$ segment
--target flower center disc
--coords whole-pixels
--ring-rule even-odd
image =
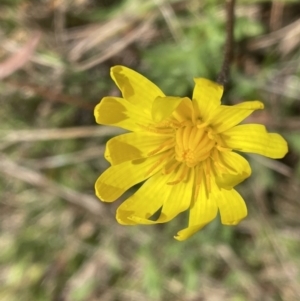
[[[215,144],[215,141],[209,137],[208,133],[206,128],[197,128],[197,126],[188,126],[177,129],[176,134],[176,143],[175,147],[176,157],[175,155],[176,160],[181,162],[185,162],[188,167],[193,167],[210,156],[210,153]]]

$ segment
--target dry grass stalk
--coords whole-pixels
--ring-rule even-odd
[[[62,128],[52,129],[42,129],[22,130],[18,130],[0,131],[0,141],[11,142],[20,142],[41,141],[56,140],[73,139],[91,137],[107,136],[119,134],[123,132],[121,129],[117,128],[102,126],[87,126],[83,127]]]
[[[297,20],[292,23],[271,33],[252,40],[249,44],[248,47],[250,51],[271,47],[278,44],[278,48],[283,56],[287,55],[292,51],[299,45],[300,41],[300,20]]]
[[[27,160],[21,159],[25,164],[30,166],[36,169],[58,168],[59,167],[86,162],[93,159],[102,157],[104,152],[104,146],[95,146],[97,147],[92,147],[79,151],[71,153],[65,154],[61,154],[40,159],[31,159]]]
[[[38,172],[15,163],[8,157],[0,153],[0,169],[2,173],[14,178],[18,179],[24,182],[41,189],[44,189],[48,192],[53,195],[61,198],[65,200],[71,204],[76,206],[91,214],[98,216],[103,216],[103,208],[96,198],[87,194],[81,193],[67,187],[61,185],[45,177],[45,176]]]
[[[35,32],[37,33],[34,33],[31,39],[20,49],[3,62],[0,63],[0,79],[7,77],[16,71],[24,66],[30,59],[33,54],[33,53],[37,46],[41,37],[41,33],[39,32]]]
[[[120,26],[124,32],[124,27],[127,28],[128,24],[124,23],[118,24],[119,20],[113,20],[101,26],[94,31],[88,30],[89,34],[86,36],[73,47],[69,54],[71,61],[74,61],[76,71],[83,71],[91,68],[96,65],[100,64],[118,54],[131,44],[136,41],[141,39],[141,37],[145,37],[151,31],[151,27],[156,15],[157,14],[149,14],[145,21],[136,26],[132,29],[128,28],[128,32],[121,37],[119,32]],[[93,48],[99,48],[98,53],[93,56],[90,55],[89,58],[83,61],[79,62],[79,59],[87,52]],[[106,37],[111,39],[108,44],[106,40],[102,38]],[[112,35],[112,38],[111,38],[107,35]],[[92,28],[96,28],[94,24]],[[97,33],[97,37],[96,39],[95,33]],[[107,28],[109,29],[107,34]],[[84,30],[86,33],[86,28]]]

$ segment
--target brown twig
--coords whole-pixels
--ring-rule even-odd
[[[226,29],[226,38],[225,47],[224,58],[222,66],[220,71],[217,77],[217,82],[222,85],[224,85],[228,83],[229,77],[230,65],[233,59],[234,53],[233,49],[234,45],[234,32],[235,10],[234,12],[235,4],[235,0],[226,0],[226,16],[227,20]]]

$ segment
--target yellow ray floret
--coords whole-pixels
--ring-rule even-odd
[[[203,78],[196,78],[192,99],[185,97],[166,96],[157,86],[140,74],[124,66],[116,66],[111,69],[111,75],[122,94],[123,98],[104,97],[96,107],[94,112],[97,123],[120,127],[132,132],[117,136],[107,142],[105,157],[111,165],[98,179],[95,185],[96,194],[103,202],[113,202],[127,190],[138,183],[145,182],[137,191],[121,204],[117,211],[117,221],[124,225],[167,223],[181,212],[189,210],[189,222],[187,228],[179,231],[175,238],[179,240],[185,240],[202,228],[215,218],[219,211],[223,225],[236,225],[248,214],[244,200],[234,187],[251,175],[251,169],[247,160],[235,151],[255,153],[272,158],[282,158],[288,151],[286,142],[280,135],[267,132],[264,126],[256,124],[239,124],[254,111],[265,108],[260,101],[248,101],[232,106],[220,105],[224,87]],[[152,218],[158,211],[159,215],[157,219]]]

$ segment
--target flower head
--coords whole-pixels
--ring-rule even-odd
[[[237,125],[254,111],[264,107],[260,101],[248,101],[232,106],[221,105],[223,87],[206,79],[196,78],[192,99],[166,96],[158,87],[137,72],[122,66],[116,66],[111,69],[111,76],[121,91],[123,98],[111,97],[104,97],[95,109],[96,123],[120,127],[132,132],[111,138],[107,143],[105,157],[112,165],[98,179],[95,185],[96,195],[105,202],[113,202],[135,184],[146,181],[139,189],[119,206],[116,217],[119,223],[125,225],[152,224],[168,222],[183,211],[189,210],[189,220],[188,227],[178,232],[175,238],[181,240],[188,238],[215,218],[219,210],[222,223],[226,225],[237,225],[247,214],[247,209],[243,199],[233,187],[251,175],[251,169],[246,159],[234,151],[256,153],[272,158],[281,158],[287,153],[287,143],[279,134],[268,133],[263,125],[253,124]],[[151,216],[160,211],[158,219],[154,220]]]

